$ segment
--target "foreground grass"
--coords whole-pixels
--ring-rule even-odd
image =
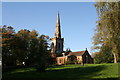
[[[37,71],[33,68],[26,68],[14,70],[10,72],[8,72],[3,74],[3,79],[1,80],[62,80],[60,79],[65,80],[94,80],[92,79],[97,80],[118,80],[118,64],[110,63],[112,64],[85,64],[85,66],[82,66],[79,64],[68,65],[58,66],[51,67],[46,69],[46,72],[35,72]]]

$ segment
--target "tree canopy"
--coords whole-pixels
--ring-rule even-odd
[[[120,49],[120,2],[97,2],[95,5],[98,15],[98,19],[96,28],[94,37],[93,38],[94,49],[97,49],[101,54],[101,52],[104,53],[102,52],[106,53],[109,52],[110,55],[112,53],[114,56],[114,63],[117,63],[119,61]],[[106,49],[105,47],[109,47],[111,49]]]
[[[49,37],[45,35],[41,35],[39,36],[37,32],[37,31],[34,30],[30,31],[26,29],[23,29],[19,31],[16,34],[15,31],[13,28],[14,27],[3,25],[5,26],[1,27],[2,32],[0,34],[2,34],[2,38],[1,36],[2,42],[2,55],[3,63],[3,67],[6,66],[24,66],[22,65],[28,66],[32,66],[37,67],[35,68],[39,71],[44,71],[46,67],[47,63],[47,59],[51,56],[49,56],[50,54],[48,49],[49,45]]]

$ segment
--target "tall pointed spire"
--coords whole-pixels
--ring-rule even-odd
[[[62,54],[63,53],[63,49],[64,45],[63,46],[64,38],[61,38],[61,34],[60,23],[60,18],[59,11],[57,15],[56,26],[55,34],[54,38],[50,39],[52,40],[52,44],[51,53],[54,54],[59,55],[57,54]]]
[[[58,13],[57,17],[56,26],[55,37],[60,38],[61,38],[61,34],[60,25],[60,19],[59,10]]]

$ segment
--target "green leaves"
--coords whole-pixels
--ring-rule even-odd
[[[2,41],[3,39],[2,44],[3,46],[2,47],[3,49],[2,50],[3,66],[14,66],[18,65],[22,66],[22,63],[25,62],[25,65],[28,66],[33,65],[31,66],[36,66],[37,63],[37,67],[36,68],[41,66],[46,66],[46,61],[49,56],[49,52],[48,50],[49,44],[48,46],[49,38],[49,37],[45,35],[38,36],[38,35],[37,31],[34,30],[30,31],[26,29],[23,29],[19,31],[16,34],[14,31],[12,27],[10,26],[7,27],[6,25],[1,28],[2,30],[1,35],[2,33]],[[41,68],[44,69],[43,67]]]
[[[103,51],[101,48],[104,46],[110,46],[113,54],[114,54],[114,59],[115,63],[117,63],[119,55],[120,55],[120,54],[119,50],[120,52],[119,46],[120,48],[120,37],[119,39],[120,33],[120,17],[119,19],[120,15],[120,2],[102,2],[100,3],[96,3],[95,6],[99,16],[98,19],[96,28],[96,32],[93,38],[94,41],[93,42],[94,46],[97,47],[99,45],[101,51]],[[106,53],[107,51],[107,50],[105,51]]]

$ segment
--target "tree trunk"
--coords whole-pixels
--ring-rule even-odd
[[[114,63],[117,63],[117,57],[115,53],[114,54]]]

